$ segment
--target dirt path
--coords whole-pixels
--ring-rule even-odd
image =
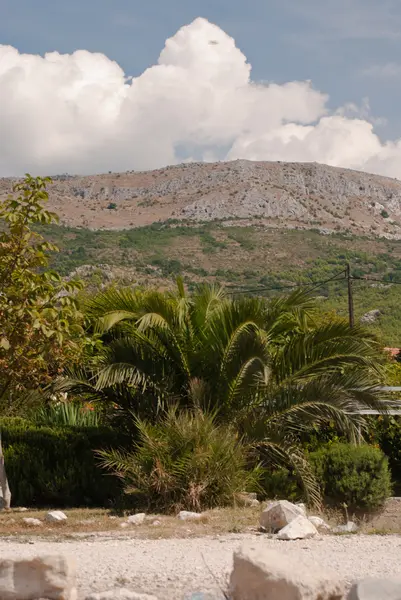
[[[162,600],[182,599],[191,592],[198,591],[211,592],[217,598],[223,598],[221,590],[225,588],[228,576],[231,569],[233,551],[243,543],[250,543],[259,548],[269,547],[285,552],[289,562],[302,554],[318,568],[326,566],[337,571],[340,576],[348,582],[364,576],[401,576],[401,536],[328,536],[313,540],[293,542],[282,542],[255,535],[231,535],[201,538],[152,540],[127,538],[115,539],[104,537],[67,541],[42,541],[22,542],[17,539],[0,540],[0,554],[2,558],[21,557],[30,557],[40,554],[61,553],[75,557],[78,569],[79,595],[80,600],[90,591],[100,591],[122,586],[139,591],[153,593]]]

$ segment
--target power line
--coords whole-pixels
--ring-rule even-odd
[[[346,270],[341,270],[328,279],[319,281],[312,282],[278,286],[270,287],[266,287],[239,289],[226,292],[229,294],[233,294],[255,293],[263,291],[276,291],[288,289],[305,288],[313,287],[317,287],[325,284],[329,282],[338,279],[342,275],[344,280],[346,276]]]

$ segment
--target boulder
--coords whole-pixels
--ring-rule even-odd
[[[177,518],[184,521],[191,520],[200,520],[202,517],[202,513],[198,513],[187,511],[180,511],[178,515],[177,514]]]
[[[121,588],[116,589],[98,593],[94,593],[87,596],[85,600],[157,600],[155,596],[140,593]]]
[[[274,533],[280,530],[290,523],[293,520],[299,516],[305,516],[304,509],[292,503],[285,500],[280,500],[269,504],[262,512],[260,518],[260,526],[269,533]]]
[[[139,525],[144,523],[146,515],[145,513],[139,513],[137,514],[128,516],[127,523],[133,525]]]
[[[321,566],[317,568],[316,564],[300,561],[288,560],[288,556],[279,553],[275,550],[264,549],[262,550],[249,546],[243,548],[234,554],[234,565],[230,580],[230,591],[229,596],[231,600],[342,600],[344,592],[344,588],[335,574],[324,570]]]
[[[67,520],[67,516],[64,512],[60,511],[49,511],[46,515],[45,520],[49,522],[61,522]]]
[[[401,579],[390,579],[368,578],[355,583],[351,588],[347,597],[347,600],[401,600]]]
[[[347,524],[338,526],[333,529],[333,533],[343,534],[347,534],[356,533],[358,530],[358,526],[353,522],[348,520]]]
[[[316,516],[309,516],[308,519],[316,528],[319,531],[328,531],[332,528],[320,517]]]
[[[77,594],[75,578],[75,565],[73,561],[62,556],[45,556],[32,559],[22,560],[10,560],[4,559],[0,560],[0,600],[36,600],[42,598],[49,600],[77,600]]]
[[[41,520],[39,519],[28,517],[22,519],[23,523],[31,527],[38,526],[42,526],[43,524]]]
[[[318,534],[318,530],[316,528],[309,520],[309,519],[301,515],[299,515],[286,526],[280,530],[277,536],[277,539],[282,540],[289,540],[306,539],[314,537]]]

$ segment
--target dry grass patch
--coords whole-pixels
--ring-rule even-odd
[[[181,521],[175,516],[171,516],[151,514],[147,515],[144,523],[140,525],[128,525],[128,527],[120,527],[126,521],[129,511],[124,515],[118,515],[106,509],[71,509],[62,511],[68,516],[66,521],[51,523],[45,521],[47,510],[30,510],[22,512],[17,509],[0,512],[0,536],[59,537],[79,537],[87,535],[126,536],[151,539],[166,538],[181,538],[214,535],[223,535],[229,533],[243,533],[258,529],[260,508],[245,508],[221,508],[205,512],[200,520],[190,521]],[[32,526],[25,523],[24,518],[34,518],[42,521],[42,525]]]

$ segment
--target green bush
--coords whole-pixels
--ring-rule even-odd
[[[119,446],[125,441],[115,431],[105,427],[83,428],[72,427],[58,428],[39,427],[30,422],[20,418],[2,418],[0,424],[7,473],[12,494],[12,505],[67,507],[92,506],[108,506],[118,501],[122,493],[122,487],[118,479],[105,475],[99,465],[94,452],[102,448]]]
[[[263,498],[271,500],[278,499],[285,499],[294,502],[300,501],[303,497],[303,491],[300,484],[299,478],[291,471],[285,468],[280,468],[278,469],[266,470],[261,482],[262,491]]]
[[[334,505],[341,505],[345,503],[349,509],[375,509],[382,505],[385,500],[391,493],[391,478],[387,459],[381,450],[372,446],[365,445],[357,446],[339,443],[330,445],[310,454],[309,458],[317,478],[321,485],[323,494],[327,503]]]
[[[393,479],[394,491],[397,495],[401,494],[401,418],[394,416],[378,416],[369,419],[368,439],[370,443],[379,446],[388,458]]]
[[[154,425],[142,420],[136,420],[139,433],[139,441],[130,452],[110,451],[100,451],[104,467],[121,476],[126,486],[126,492],[135,494],[139,501],[157,510],[170,511],[183,509],[201,510],[219,506],[234,504],[237,497],[241,492],[259,490],[258,483],[263,471],[259,466],[248,468],[249,450],[231,427],[216,424],[214,417],[198,410],[177,412],[177,409],[171,409]]]

